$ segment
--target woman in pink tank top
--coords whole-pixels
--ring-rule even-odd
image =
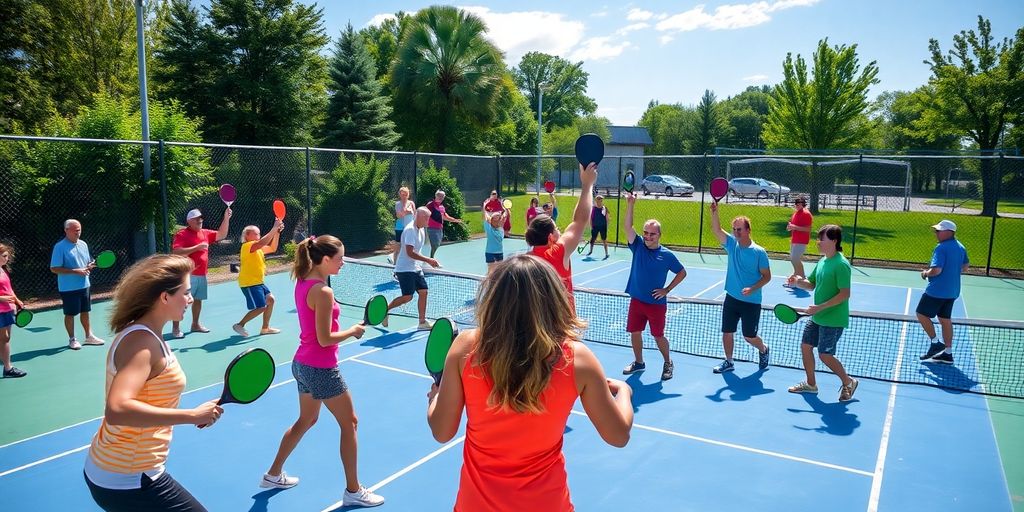
[[[319,416],[321,404],[325,405],[338,422],[341,432],[341,456],[347,484],[342,499],[342,506],[378,506],[385,500],[362,486],[357,475],[357,444],[356,431],[357,421],[351,396],[338,367],[338,344],[350,338],[361,338],[366,328],[359,322],[342,331],[338,322],[340,309],[328,284],[329,276],[336,275],[344,264],[344,246],[337,237],[324,235],[318,237],[311,237],[298,244],[292,274],[295,281],[295,304],[299,319],[300,335],[299,346],[292,361],[292,372],[298,388],[300,412],[299,419],[284,433],[276,456],[270,468],[263,476],[259,486],[266,488],[289,488],[298,484],[299,478],[287,475],[283,470],[285,461]]]
[[[537,510],[573,511],[562,452],[563,434],[573,404],[579,396],[600,436],[611,445],[623,447],[628,441],[633,418],[630,387],[620,380],[607,379],[595,355],[579,341],[579,332],[586,325],[573,313],[562,283],[550,264],[530,255],[520,255],[498,264],[482,283],[477,300],[476,323],[484,328],[464,331],[456,339],[448,355],[440,387],[433,386],[428,396],[428,421],[436,441],[444,443],[452,439],[458,431],[464,409],[467,416],[464,459],[455,510],[471,512]],[[539,296],[549,298],[545,301],[530,300]],[[531,364],[520,364],[526,358]]]
[[[97,505],[108,511],[168,510],[202,512],[207,510],[164,469],[171,439],[172,426],[182,424],[213,425],[223,412],[214,399],[192,409],[178,409],[180,397],[186,386],[185,375],[161,334],[168,322],[181,320],[192,301],[189,276],[194,264],[189,258],[178,255],[154,255],[135,263],[121,279],[115,291],[110,326],[117,335],[111,344],[107,358],[106,404],[104,417],[87,456],[84,471],[86,482]]]

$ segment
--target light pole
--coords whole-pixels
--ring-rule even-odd
[[[541,166],[542,144],[542,117],[543,95],[544,89],[543,84],[538,84],[539,95],[537,116],[538,116],[537,150],[536,190],[536,194],[539,196],[541,181]]]
[[[145,59],[144,12],[143,0],[135,0],[135,4],[137,28],[137,42],[138,70],[140,89],[141,131],[143,141],[149,142],[148,96],[147,89]],[[143,144],[143,176],[144,184],[148,183],[151,175],[150,149],[149,144]],[[148,254],[154,254],[156,250],[155,229],[154,221],[150,220],[147,229],[147,244]]]

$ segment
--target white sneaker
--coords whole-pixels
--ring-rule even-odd
[[[285,489],[293,487],[299,483],[299,477],[289,476],[282,470],[281,474],[275,477],[265,473],[259,485],[262,488],[276,488]]]
[[[173,330],[171,334],[171,338],[176,339],[183,339],[184,337],[184,333],[180,330]]]
[[[385,501],[383,497],[372,492],[361,486],[358,491],[352,493],[346,489],[343,495],[342,506],[351,506],[372,507],[381,505]]]
[[[418,324],[418,330],[431,330],[432,328],[432,323],[428,321],[423,321]]]
[[[82,345],[78,342],[76,338],[73,337],[69,339],[69,343],[68,345],[71,350],[77,350],[81,349]]]
[[[94,335],[90,334],[84,341],[84,345],[91,345],[95,346],[102,345],[105,343],[103,339],[99,338]]]
[[[231,328],[235,331],[234,332],[243,337],[248,337],[249,335],[248,333],[242,325],[238,324],[234,324]]]

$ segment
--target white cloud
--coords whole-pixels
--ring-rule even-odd
[[[488,28],[487,37],[500,49],[506,53],[506,62],[510,65],[516,65],[524,53],[536,51],[565,57],[583,39],[584,23],[566,19],[563,14],[543,11],[495,12],[486,7],[478,6],[465,6],[460,8],[477,15],[483,19]]]
[[[385,21],[389,19],[394,19],[396,18],[395,14],[385,13],[374,15],[366,25],[367,26],[379,26]]]
[[[581,46],[575,49],[570,58],[570,60],[596,61],[614,58],[622,54],[624,50],[633,45],[627,41],[616,44],[610,44],[611,37],[593,37],[583,42]]]
[[[767,81],[769,77],[763,74],[756,74],[748,76],[742,78],[743,81],[748,82],[755,83],[759,83]]]
[[[669,43],[674,40],[674,36],[668,35],[663,35],[659,37],[659,42],[661,45],[665,45]]]
[[[645,29],[651,26],[647,23],[640,22],[642,23],[634,23],[621,28],[615,31],[615,35],[620,36],[625,36],[630,32]]]
[[[821,0],[778,0],[771,3],[764,1],[742,4],[727,4],[716,7],[713,13],[705,12],[705,5],[701,4],[687,11],[666,17],[656,24],[656,30],[678,32],[691,31],[699,29],[720,30],[729,30],[745,28],[766,23],[771,20],[770,13],[796,7],[808,7],[817,3]]]
[[[603,17],[607,17],[609,13],[607,7],[603,7],[600,11],[595,12],[589,16],[593,17],[601,18]]]
[[[646,21],[650,19],[654,16],[653,12],[635,8],[629,11],[626,18],[629,21]]]

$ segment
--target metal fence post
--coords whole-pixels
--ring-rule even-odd
[[[986,270],[985,275],[989,277],[992,264],[992,257],[994,245],[994,237],[996,226],[996,220],[998,216],[998,207],[999,197],[997,194],[996,201],[996,207],[992,214],[989,243],[986,265]],[[1001,183],[1003,173],[1004,169],[1003,164],[1004,160],[1004,156],[1002,152],[1000,152],[998,164],[996,180],[991,180],[996,183]]]
[[[708,187],[708,178],[709,174],[707,154],[705,150],[703,157],[703,167],[704,171],[701,194],[701,198],[699,210],[698,246],[698,254],[701,254],[702,250],[702,239],[704,226],[703,222],[704,216],[705,194]]]
[[[500,159],[500,155],[497,155],[494,157],[495,161],[495,190],[499,192],[499,196],[503,196],[502,190],[501,167]]]
[[[306,179],[306,206],[307,228],[307,233],[315,233],[312,222],[311,194],[312,186],[311,152],[308,146],[305,149]]]
[[[417,153],[415,150],[412,154],[412,191],[412,197],[415,198],[417,193],[417,172],[418,160]]]
[[[171,244],[169,230],[168,199],[167,201],[167,181],[165,163],[165,151],[164,140],[160,139],[158,143],[158,153],[160,173],[162,214],[163,238],[163,248],[164,252],[171,253]]]
[[[615,247],[619,247],[619,233],[621,225],[622,212],[621,208],[622,188],[622,178],[621,157],[619,157],[618,173],[617,180],[619,191],[616,202],[616,212]]]
[[[850,260],[851,264],[855,258],[856,243],[859,212],[859,206],[861,198],[861,183],[864,177],[863,170],[863,154],[859,154],[858,171],[858,176],[855,197],[855,203],[854,222],[852,232],[852,236]]]

